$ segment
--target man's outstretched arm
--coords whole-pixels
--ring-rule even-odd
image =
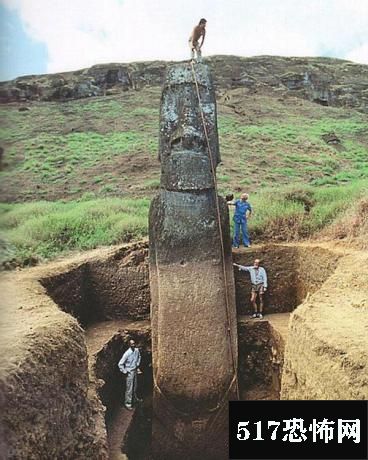
[[[244,266],[234,263],[233,262],[233,266],[234,266],[238,267],[239,271],[247,271],[249,272],[252,267],[250,266]]]

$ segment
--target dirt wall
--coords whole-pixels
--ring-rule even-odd
[[[101,250],[75,264],[53,273],[49,272],[40,279],[51,298],[57,303],[62,310],[71,314],[77,318],[83,327],[98,321],[129,318],[133,320],[148,319],[150,314],[150,305],[151,297],[149,288],[148,245],[142,242],[106,250]],[[269,278],[269,289],[265,296],[265,313],[292,311],[308,295],[316,291],[333,272],[340,256],[324,248],[268,245],[245,250],[233,252],[233,261],[245,265],[252,265],[255,258],[260,258]],[[237,314],[249,313],[251,309],[249,300],[251,288],[250,279],[248,273],[235,271]]]
[[[238,322],[239,368],[238,372],[239,378],[239,386],[241,399],[263,399],[262,395],[267,395],[267,399],[279,399],[281,384],[281,374],[283,363],[284,345],[284,341],[281,336],[272,326],[269,321],[257,321],[241,320]]]
[[[307,295],[315,293],[330,276],[334,273],[341,255],[325,248],[307,246],[305,247],[301,246],[297,248],[297,256],[295,277],[296,279],[296,306],[303,302]]]
[[[137,244],[126,246],[117,250],[113,255],[104,259],[96,261],[91,261],[88,268],[90,285],[94,300],[97,305],[97,309],[101,317],[106,320],[127,318],[139,320],[148,318],[150,301],[148,261],[148,246],[144,243],[137,243]]]
[[[86,348],[83,331],[74,318],[60,311],[35,279],[25,279],[17,275],[1,278],[1,291],[4,295],[1,309],[1,339],[2,351],[0,380],[2,428],[6,444],[3,448],[6,459],[52,459],[56,458],[91,459],[102,460],[107,458],[106,433],[103,422],[104,410],[93,389],[89,384]]]
[[[89,268],[87,263],[83,263],[79,265],[56,275],[48,276],[40,280],[42,284],[46,289],[48,294],[61,309],[78,319],[79,323],[83,326],[96,321],[100,319],[100,313],[97,304],[94,299],[93,293],[91,290],[89,275]]]
[[[78,262],[68,265],[64,264],[62,268],[55,271],[49,270],[40,276],[41,283],[46,289],[48,294],[62,310],[75,316],[83,327],[98,321],[127,318],[132,319],[147,319],[149,315],[150,296],[149,287],[148,258],[148,245],[144,242],[124,246],[117,248],[95,251],[89,256],[83,258]]]
[[[368,323],[368,254],[362,252],[349,255],[341,258],[335,271],[319,290],[293,312],[290,320],[289,335],[286,347],[281,394],[282,399],[368,399],[368,343],[367,339]]]
[[[71,314],[77,318],[83,327],[98,321],[127,318],[134,320],[149,319],[151,298],[149,286],[148,243],[142,242],[97,252],[98,256],[94,255],[57,273],[49,273],[41,280],[51,298],[57,303],[62,310]],[[265,296],[265,313],[290,312],[309,295],[316,291],[333,272],[340,256],[326,249],[314,247],[267,245],[233,252],[233,261],[243,265],[252,265],[255,258],[260,258],[269,278],[269,288]],[[251,286],[249,274],[235,270],[236,300],[238,315],[251,312],[250,298]]]
[[[267,271],[269,287],[264,297],[265,305],[264,313],[288,312],[293,311],[295,307],[303,301],[307,294],[315,292],[333,272],[340,256],[326,249],[315,247],[300,247],[289,245],[266,245],[233,252],[233,262],[243,265],[253,265],[254,259],[261,259],[261,264]],[[251,286],[249,274],[235,268],[236,296],[238,314],[250,313],[252,309],[250,304]]]
[[[129,328],[118,332],[113,336],[93,358],[92,370],[95,376],[100,382],[98,393],[102,402],[107,409],[107,417],[109,417],[109,412],[113,412],[115,407],[123,405],[124,399],[124,392],[125,386],[124,377],[118,368],[117,364],[125,351],[128,349],[128,344],[130,337],[134,339],[141,353],[141,368],[143,372],[139,377],[139,395],[142,397],[148,395],[152,395],[152,363],[151,340],[151,328],[144,325],[138,327],[133,324]]]

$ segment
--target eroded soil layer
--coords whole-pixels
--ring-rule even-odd
[[[47,458],[99,459],[109,458],[105,419],[110,429],[114,411],[121,405],[122,387],[121,377],[116,368],[116,363],[133,329],[125,323],[149,317],[147,243],[140,243],[124,247],[101,249],[63,261],[4,275],[0,279],[2,296],[1,317],[0,397],[2,420],[2,451],[10,458]],[[269,274],[270,287],[266,304],[266,321],[239,319],[239,375],[243,396],[248,399],[278,398],[283,349],[287,330],[285,316],[280,317],[271,313],[289,311],[302,302],[292,315],[288,332],[281,395],[282,399],[368,399],[367,350],[368,314],[368,255],[360,252],[338,253],[330,247],[322,248],[307,244],[260,247],[236,251],[233,255],[236,262],[247,265],[256,257],[261,258]],[[237,280],[238,312],[243,313],[249,310],[249,281],[244,273],[235,272]],[[144,350],[147,370],[150,360],[148,323],[138,321],[135,338]],[[102,320],[110,320],[108,330],[99,328]],[[88,326],[88,352],[85,342],[85,332],[80,326]],[[149,393],[149,377],[141,388]],[[120,448],[119,429],[114,442]],[[117,329],[114,321],[122,321]],[[124,421],[128,416],[120,413]]]
[[[62,310],[75,316],[83,327],[98,321],[129,318],[134,319],[148,319],[150,300],[148,264],[148,244],[143,242],[117,248],[93,251],[79,262],[56,272],[48,271],[40,280],[49,295]]]
[[[267,399],[275,400],[280,398],[281,381],[281,377],[285,344],[287,337],[287,329],[289,317],[289,313],[279,313],[266,316],[263,320],[255,320],[245,316],[240,316],[238,322],[239,367],[238,367],[240,395],[242,400]]]
[[[149,287],[148,252],[148,244],[144,242],[111,249],[91,251],[90,255],[83,256],[71,263],[50,265],[48,270],[45,270],[40,280],[49,295],[62,310],[75,316],[83,327],[101,321],[123,319],[141,320],[149,318],[151,297]],[[314,293],[333,272],[341,255],[324,248],[311,246],[307,247],[292,245],[268,245],[233,251],[233,261],[245,265],[251,265],[255,258],[260,258],[269,278],[269,289],[265,297],[265,313],[290,312],[309,294]],[[248,273],[235,271],[237,314],[245,314],[251,312],[250,297],[250,282]],[[318,268],[315,266],[318,259]]]
[[[368,399],[368,259],[368,254],[363,252],[349,255],[341,258],[336,270],[320,289],[307,299],[291,316],[288,341],[286,347],[284,370],[282,380],[282,399]]]
[[[0,452],[8,459],[55,459],[53,458],[102,460],[108,458],[103,406],[89,382],[87,356],[84,333],[75,318],[60,311],[47,295],[38,282],[27,272],[26,276],[22,274],[13,274],[2,278],[0,289],[2,293],[0,342],[2,350],[0,368],[1,440]]]
[[[122,451],[132,460],[149,458],[152,424],[152,374],[151,329],[148,321],[104,321],[88,328],[86,334],[91,379],[97,383],[99,396],[107,409],[106,416],[110,459],[119,459]],[[265,320],[254,320],[247,317],[240,317],[238,323],[239,343],[239,367],[238,371],[241,399],[279,399],[284,347],[286,338],[289,313],[268,315]],[[124,379],[118,370],[117,363],[128,344],[129,338],[134,338],[142,353],[142,361],[141,368],[143,373],[139,378],[139,389],[138,394],[144,401],[133,413],[126,410],[123,405],[124,393]]]
[[[307,247],[292,245],[267,245],[245,249],[233,250],[233,262],[244,265],[253,265],[254,259],[261,258],[261,265],[266,267],[269,284],[269,288],[265,296],[265,313],[289,312],[293,311],[304,299],[308,295],[318,290],[323,283],[333,272],[341,255],[324,248],[311,246]],[[251,285],[248,273],[235,271],[236,294],[238,315],[251,312],[250,298]]]

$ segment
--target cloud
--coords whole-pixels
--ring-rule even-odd
[[[7,7],[17,10],[30,37],[46,44],[49,58],[48,67],[49,72],[77,69],[98,63],[161,59],[170,60],[187,59],[189,54],[187,40],[193,26],[202,16],[208,19],[207,35],[203,54],[236,54],[245,56],[262,54],[285,55],[329,55],[368,63],[367,51],[368,41],[368,0],[226,0],[13,0],[0,0]]]
[[[349,52],[346,58],[349,60],[364,64],[368,64],[368,43],[364,43],[366,44],[361,45]]]

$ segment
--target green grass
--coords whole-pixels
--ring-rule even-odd
[[[96,199],[94,193],[86,193],[79,201],[63,202],[50,202],[44,201],[19,204],[0,204],[0,231],[4,241],[3,260],[15,260],[21,265],[27,264],[30,259],[45,260],[73,250],[85,250],[100,246],[126,242],[147,236],[149,199],[120,199],[116,198]],[[348,185],[327,187],[298,186],[267,188],[251,195],[249,200],[253,206],[254,212],[249,224],[251,237],[254,241],[283,240],[291,240],[311,236],[334,221],[351,208],[361,197],[368,197],[368,180],[354,182]]]
[[[24,161],[17,166],[20,170],[37,173],[48,171],[55,174],[63,170],[71,173],[76,167],[79,170],[92,165],[99,161],[109,159],[129,153],[133,155],[136,151],[145,149],[152,150],[152,144],[142,133],[131,131],[129,132],[116,132],[101,134],[94,132],[72,133],[64,135],[41,134],[27,141],[23,141]]]
[[[146,188],[152,190],[158,190],[160,186],[160,182],[161,182],[159,178],[153,178],[155,179],[151,179],[145,180],[143,184],[144,188]]]
[[[149,205],[149,200],[145,199],[136,200],[106,199],[98,199],[88,200],[89,196],[83,197],[89,201],[82,200],[77,202],[49,202],[45,201],[20,204],[4,204],[0,205],[1,217],[0,229],[7,248],[12,248],[10,254],[22,264],[31,257],[42,260],[49,259],[72,250],[82,250],[94,248],[98,246],[127,242],[147,235],[147,217]]]
[[[27,201],[45,198],[62,199],[70,194],[71,200],[92,189],[99,197],[114,196],[119,193],[136,197],[151,195],[156,190],[155,179],[159,173],[160,165],[156,160],[158,148],[160,87],[147,87],[139,91],[128,91],[116,95],[61,103],[32,103],[29,111],[19,112],[17,106],[0,107],[1,126],[0,135],[5,146],[4,160],[5,168],[0,173],[0,189],[5,201]],[[299,105],[286,104],[276,98],[261,95],[253,98],[244,97],[239,103],[244,105],[246,116],[239,116],[224,109],[222,103],[218,104],[218,123],[221,153],[223,165],[218,171],[219,185],[232,190],[241,185],[251,192],[273,184],[302,183],[316,185],[336,185],[368,177],[368,124],[366,115],[348,109],[319,106],[315,104]],[[322,135],[333,131],[341,140],[341,148],[337,149],[325,142]],[[114,175],[104,176],[105,171],[113,171]],[[103,182],[94,180],[95,176],[104,178]],[[81,179],[86,180],[84,187]]]
[[[292,143],[304,138],[318,142],[321,142],[321,136],[330,132],[335,132],[338,137],[348,135],[367,134],[368,130],[364,116],[357,114],[348,119],[339,119],[323,117],[322,119],[314,119],[307,121],[302,117],[287,118],[285,122],[279,122],[275,120],[254,125],[250,124],[244,125],[230,115],[223,115],[219,117],[219,131],[220,135],[227,134],[236,134],[249,139],[259,140],[261,138],[265,138],[271,141],[286,141]]]
[[[353,207],[360,198],[368,197],[368,180],[352,181],[350,184],[325,187],[315,187],[302,185],[298,186],[289,186],[262,190],[260,193],[252,195],[249,200],[255,211],[252,218],[249,222],[250,231],[256,239],[283,239],[290,240],[312,236],[316,232],[330,224],[343,213]]]
[[[245,124],[239,119],[230,114],[222,114],[219,118],[219,134],[222,147],[222,155],[225,160],[221,171],[223,175],[229,175],[229,171],[226,166],[226,159],[231,158],[231,167],[235,164],[241,175],[249,175],[248,185],[250,190],[260,186],[266,176],[268,185],[274,182],[281,184],[300,181],[314,185],[339,185],[353,180],[368,179],[368,123],[365,115],[357,113],[352,114],[349,118],[334,108],[332,113],[336,118],[315,113],[311,110],[308,116],[302,115],[292,115],[286,111],[280,120],[266,116],[256,124]],[[322,136],[333,131],[342,143],[337,148],[326,143]]]

